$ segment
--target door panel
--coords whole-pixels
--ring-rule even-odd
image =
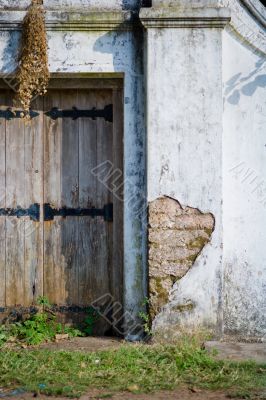
[[[35,117],[27,124],[19,118],[0,118],[0,208],[7,209],[20,207],[24,209],[35,203],[40,206],[40,217],[38,221],[31,220],[29,216],[21,217],[0,215],[0,319],[9,312],[19,309],[20,312],[36,303],[37,298],[42,295],[47,297],[62,320],[69,322],[83,322],[86,309],[91,303],[96,304],[98,298],[106,296],[122,304],[123,288],[123,203],[122,199],[123,185],[123,147],[122,136],[123,126],[122,103],[122,90],[104,89],[51,89],[44,98],[38,98],[34,104]],[[54,216],[53,220],[44,221],[44,206],[47,202],[54,209],[70,208],[75,210],[96,208],[101,209],[106,205],[112,203],[114,207],[113,222],[107,221],[101,216]],[[113,104],[114,114],[114,122],[107,121],[102,117],[93,118],[82,115],[75,119],[65,115],[55,119],[46,113],[56,106],[60,110],[70,110],[75,107],[81,110],[102,109],[109,104]],[[92,173],[92,169],[107,161],[120,171],[116,186],[120,185],[120,189],[113,195],[111,180],[104,182]],[[103,318],[98,321],[94,334],[104,334],[110,330],[110,323]],[[12,105],[11,101],[12,95],[3,90],[0,94],[0,106],[4,109]],[[112,319],[112,310],[107,317]]]
[[[113,272],[117,267],[113,262],[113,222],[106,222],[102,216],[69,216],[65,218],[58,216],[52,221],[44,222],[44,294],[55,305],[59,315],[63,318],[73,322],[82,321],[85,316],[86,308],[92,303],[97,304],[97,299],[108,294],[112,295],[119,293],[120,298],[114,297],[118,302],[122,303],[122,292],[114,289]],[[114,142],[113,123],[107,121],[103,118],[94,118],[80,117],[74,120],[69,118],[58,119],[54,121],[45,115],[44,132],[45,141],[44,158],[44,203],[50,203],[53,208],[93,208],[102,209],[106,204],[113,203],[113,195],[110,188],[93,175],[92,169],[106,161],[113,162]],[[111,90],[51,90],[46,97],[44,108],[45,112],[54,107],[66,110],[70,110],[74,107],[81,110],[102,109],[106,106],[113,103],[113,94]],[[110,330],[110,324],[103,319],[99,319],[94,333],[103,334]],[[116,278],[121,287],[123,277],[118,267],[119,277]],[[121,204],[116,216],[123,212]]]
[[[78,159],[79,155],[78,120],[73,120],[68,118],[53,120],[49,117],[45,116],[45,123],[44,134],[45,140],[44,163],[45,167],[44,174],[44,203],[48,203],[54,208],[70,207],[77,208],[79,204],[78,197],[78,174],[79,166]],[[78,218],[69,216],[65,218],[59,216],[54,218],[51,222],[44,222],[44,295],[47,296],[50,302],[62,306],[78,304],[78,264],[77,260],[78,248]],[[77,94],[77,90],[71,90],[67,91],[51,91],[45,98],[45,112],[54,107],[61,109],[70,109],[76,104]]]

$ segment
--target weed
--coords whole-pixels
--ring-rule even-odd
[[[150,336],[152,335],[151,324],[150,315],[144,312],[139,312],[139,316],[141,319],[143,323],[143,328],[145,333]]]
[[[56,334],[60,334],[67,333],[71,336],[78,336],[80,332],[73,329],[64,327],[61,323],[57,323],[55,315],[50,315],[46,312],[39,312],[26,321],[19,323],[12,324],[9,329],[11,336],[15,337],[20,341],[24,342],[28,345],[37,345],[41,343],[50,341],[56,338]]]
[[[0,349],[7,341],[9,336],[7,330],[6,332],[6,327],[2,325],[0,325]]]
[[[92,307],[88,307],[86,310],[86,317],[84,320],[84,325],[83,332],[89,336],[93,334],[93,329],[95,324],[98,320],[100,316],[96,309]]]
[[[67,327],[56,321],[56,317],[50,310],[50,304],[48,299],[44,297],[39,297],[36,304],[45,306],[45,309],[34,314],[24,321],[2,325],[0,327],[0,347],[11,342],[13,343],[29,345],[35,345],[54,340],[57,334],[67,334],[71,337],[82,336],[84,335],[77,329],[71,327]]]
[[[37,304],[49,308],[51,307],[51,305],[48,298],[45,296],[39,296],[37,300]]]
[[[151,327],[152,323],[150,314],[148,312],[142,311],[138,314],[141,319],[143,323],[143,327],[144,331],[148,336],[152,336],[152,331]],[[142,307],[148,309],[148,308],[150,304],[150,301],[146,296],[144,300],[143,299]]]

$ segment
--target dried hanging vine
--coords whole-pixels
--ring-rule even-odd
[[[32,0],[32,3],[28,10],[23,22],[21,49],[16,77],[18,90],[15,99],[15,105],[23,108],[25,112],[25,118],[30,119],[29,113],[32,100],[38,95],[42,95],[46,93],[49,80],[49,74],[47,48],[47,41],[45,23],[45,12],[41,0]]]

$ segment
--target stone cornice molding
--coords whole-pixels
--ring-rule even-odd
[[[266,29],[266,8],[257,0],[241,0],[241,2],[248,10],[255,19]]]
[[[101,11],[81,12],[76,11],[74,12],[61,10],[59,11],[46,11],[46,27],[47,31],[111,31],[109,30],[123,31],[132,30],[133,26],[137,19],[135,13],[130,11],[100,12]],[[20,30],[23,19],[27,11],[0,11],[0,31],[5,31]]]
[[[224,28],[226,24],[230,21],[230,10],[227,8],[186,8],[164,7],[161,8],[157,7],[155,8],[142,8],[140,12],[140,19],[145,28]]]
[[[231,9],[231,19],[230,24],[226,27],[226,31],[234,35],[238,41],[242,43],[252,47],[254,51],[258,51],[266,54],[266,8],[257,0],[223,0],[223,5]]]
[[[43,0],[43,5],[46,10],[59,10],[80,11],[87,11],[96,10],[100,11],[104,10],[109,11],[122,10],[126,11],[127,10],[138,10],[139,8],[140,0]],[[0,0],[0,9],[5,10],[25,10],[31,5],[31,0]]]

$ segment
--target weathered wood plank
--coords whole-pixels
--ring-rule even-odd
[[[38,112],[39,116],[33,119],[25,125],[25,203],[27,207],[35,203],[42,204],[43,200],[43,140],[43,97],[38,97],[31,107]],[[26,218],[24,231],[25,237],[25,290],[23,306],[28,306],[35,303],[39,296],[43,296],[43,225],[42,221],[36,222]]]
[[[111,280],[111,269],[114,267],[112,263],[112,229],[113,223],[105,221],[103,218],[97,217],[97,229],[96,233],[97,247],[97,270],[94,270],[93,280],[95,283],[95,295],[98,297],[108,294],[112,295]],[[104,119],[97,119],[97,165],[103,164],[104,162],[109,161],[112,165],[113,161],[113,124],[105,121]],[[108,187],[108,180],[106,183],[98,179],[97,181],[96,206],[100,208],[109,203],[112,203],[112,194]],[[97,91],[97,108],[101,108],[108,104],[112,103],[112,91],[105,91]],[[108,331],[112,328],[110,326],[103,327]],[[110,320],[112,312],[110,312],[108,317]]]
[[[61,206],[73,208],[78,208],[79,202],[79,121],[64,117],[62,125],[62,147],[61,170]],[[62,272],[62,277],[65,281],[65,298],[61,298],[62,304],[71,305],[77,305],[79,298],[79,273],[78,252],[79,242],[78,238],[79,218],[70,216],[66,218],[59,217],[61,229],[61,250],[64,257],[64,264],[60,267],[64,269]],[[72,109],[73,106],[78,106],[77,101],[77,90],[66,90],[61,92],[61,107],[64,109]]]
[[[65,297],[65,280],[63,274],[64,256],[61,251],[61,229],[59,220],[56,218],[52,221],[44,222],[44,295],[48,298],[51,303],[60,304]],[[61,151],[62,147],[62,118],[55,121],[44,115],[44,203],[49,203],[54,207],[60,207],[61,203],[61,163],[62,155]],[[44,111],[50,110],[53,107],[61,107],[61,94],[57,91],[49,91],[44,100]]]
[[[12,119],[6,121],[6,207],[15,208],[20,207],[25,208],[29,205],[25,203],[25,122],[21,119]],[[15,217],[6,217],[6,306],[22,305],[25,301],[25,292],[24,288],[25,282],[24,241],[25,217],[19,219]],[[12,107],[12,96],[8,100],[8,105]]]
[[[123,214],[124,204],[123,200],[124,186],[123,161],[123,125],[124,121],[123,114],[123,90],[119,89],[113,91],[113,110],[114,114],[113,131],[113,163],[115,172],[112,179],[114,189],[113,194],[113,210],[114,214],[113,231],[113,255],[111,273],[111,286],[113,295],[116,301],[123,305],[123,252],[124,248],[123,243]],[[119,321],[123,314],[123,309],[114,316]],[[120,330],[123,321],[121,320],[117,326]]]
[[[0,307],[5,307],[6,303],[6,291],[5,282],[6,278],[5,276],[6,272],[5,253],[5,217],[0,217]],[[6,128],[5,119],[1,118],[0,121],[0,208],[5,208],[5,148],[5,132]],[[6,99],[7,91],[0,91],[0,109],[6,109]]]
[[[84,208],[96,206],[95,197],[97,186],[96,181],[96,177],[91,174],[91,170],[96,166],[97,160],[97,122],[91,119],[81,118],[79,122],[79,206]],[[94,299],[95,282],[93,280],[93,271],[97,269],[96,257],[97,251],[96,241],[97,239],[96,234],[97,220],[89,217],[80,217],[79,234],[79,303],[87,307]],[[78,105],[82,108],[87,108],[96,107],[96,92],[79,90],[78,93]]]

